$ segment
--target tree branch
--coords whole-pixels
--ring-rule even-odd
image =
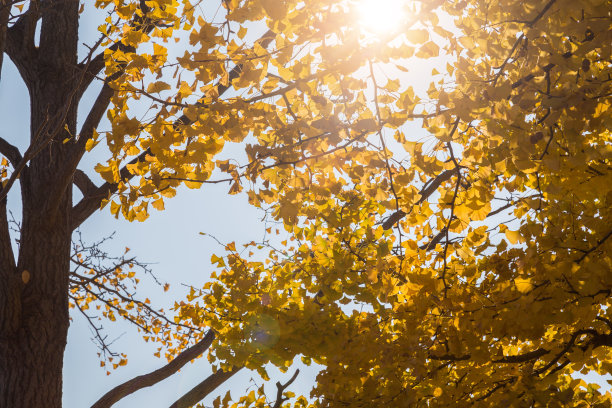
[[[300,371],[298,368],[295,373],[293,375],[285,384],[281,384],[280,382],[276,382],[277,391],[276,400],[272,408],[280,408],[283,403],[283,402],[287,401],[288,398],[284,397],[283,396],[284,391],[294,382],[298,375]]]
[[[552,6],[556,1],[557,0],[549,0],[548,2],[538,14],[532,20],[527,23],[528,26],[531,27],[541,19]]]
[[[199,356],[211,345],[215,335],[213,331],[209,330],[207,334],[197,343],[193,346],[187,349],[174,358],[171,362],[153,372],[136,377],[114,388],[108,392],[94,404],[90,408],[108,408],[121,399],[143,388],[152,386],[174,374],[186,364]]]
[[[107,198],[118,189],[118,184],[106,182],[88,194],[87,194],[73,207],[71,217],[71,227],[73,231],[75,229],[80,225],[99,208],[103,200]],[[134,175],[128,171],[127,165],[120,170],[119,174],[121,180],[126,181],[134,177]],[[128,164],[134,164],[145,159],[146,156],[152,154],[148,149],[129,162]]]
[[[106,111],[114,92],[106,80],[104,85],[86,119],[79,134],[79,138],[75,146],[75,151],[72,157],[74,161],[74,167],[67,166],[66,169],[75,168],[80,160],[84,152],[87,141],[91,138],[95,129]],[[73,207],[72,216],[72,229],[75,229],[100,207],[102,200],[106,198],[111,194],[117,191],[117,184],[107,182],[82,199],[78,204]],[[242,66],[239,64],[232,69],[229,74],[229,81],[228,85],[218,85],[219,96],[229,89],[231,85],[231,81],[239,76],[242,71]],[[274,33],[269,30],[259,39],[261,45],[266,48],[274,38]],[[193,123],[186,115],[183,115],[175,121],[174,126],[176,130],[181,127]],[[127,165],[120,170],[120,180],[130,180],[134,175],[127,170]],[[148,149],[128,163],[134,164],[145,159],[145,155],[152,155],[151,151]]]
[[[606,235],[599,240],[597,241],[596,245],[591,248],[583,253],[583,255],[578,259],[575,262],[579,264],[580,263],[591,253],[601,246],[606,240],[612,236],[612,230],[610,230]]]
[[[84,197],[93,192],[98,188],[85,173],[81,169],[76,169],[75,171],[73,180],[78,189],[80,190]]]
[[[542,348],[533,351],[518,355],[504,356],[498,360],[494,360],[493,362],[498,363],[521,363],[537,359],[551,352],[550,351]]]
[[[0,137],[0,154],[4,155],[10,162],[15,169],[23,159],[23,158],[18,148],[11,144],[3,138]],[[0,66],[1,64],[1,59],[0,60]],[[0,57],[1,58],[1,54]]]
[[[5,46],[4,50],[15,64],[26,83],[31,83],[33,76],[33,62],[36,57],[37,51],[34,42],[34,38],[37,21],[40,19],[39,0],[34,0],[30,2],[28,10],[22,14],[16,22],[11,27],[6,29]]]
[[[220,96],[224,94],[232,85],[232,81],[240,76],[242,72],[242,64],[238,64],[231,69],[228,74],[228,80],[226,85],[220,84],[217,85],[218,95]],[[260,37],[258,41],[263,48],[267,48],[270,43],[274,40],[274,31],[269,30]],[[185,115],[182,115],[175,123],[175,129],[182,125],[185,126],[194,122]],[[194,105],[199,106],[204,106],[199,102]],[[273,95],[267,95],[268,97]]]
[[[71,158],[70,164],[66,166],[67,171],[76,168],[86,150],[87,141],[91,139],[95,130],[99,124],[108,108],[115,90],[107,83],[112,79],[108,78],[105,82],[89,112],[83,124],[79,133],[78,139],[72,147],[71,146],[72,153],[69,157]]]
[[[430,241],[420,246],[419,249],[423,250],[427,250],[434,249],[439,242],[440,242],[443,237],[445,237],[448,229],[446,226],[440,230]]]
[[[220,369],[216,372],[208,377],[185,394],[172,404],[169,408],[189,408],[196,404],[217,388],[219,386],[241,369],[241,367],[236,367],[228,371],[224,371]]]
[[[0,0],[0,80],[1,78],[3,58],[6,46],[6,38],[11,7],[12,7],[12,2],[5,0]]]
[[[85,70],[84,75],[83,83],[81,84],[83,92],[96,77],[97,74],[105,67],[104,52],[100,52],[87,63],[80,65],[78,66]],[[113,46],[109,47],[109,49],[117,48],[115,43]]]
[[[559,361],[559,359],[571,350],[574,346],[579,337],[583,335],[590,335],[594,338],[598,336],[597,331],[590,329],[582,329],[584,330],[579,330],[573,333],[570,339],[563,349],[549,362],[547,364],[535,371],[536,374],[539,375],[545,372]]]
[[[109,84],[122,75],[123,69],[119,71],[105,78],[103,86],[98,95],[79,133],[79,137],[73,148],[72,161],[68,168],[76,168],[85,150],[86,143],[92,136],[108,107],[115,90]],[[99,71],[103,70],[105,63],[103,51],[91,59],[91,54],[101,41],[98,41],[91,50],[85,62],[78,64],[78,67],[82,73],[82,77],[79,84],[78,93],[79,98],[89,86]],[[147,15],[151,10],[144,0],[140,0],[139,4],[142,14],[136,13],[133,22],[135,29],[143,32],[147,34],[151,32],[155,26]],[[119,49],[128,52],[135,52],[134,47],[124,45],[121,41],[117,41],[108,48],[113,51]]]
[[[54,124],[64,124],[68,113],[73,95],[70,95],[66,103],[64,108],[51,118],[47,117],[45,121],[40,125],[39,129],[35,132],[31,138],[31,143],[24,153],[20,161],[14,166],[14,170],[6,183],[0,191],[0,200],[4,199],[17,179],[28,169],[28,163],[53,141],[63,128]],[[58,201],[52,196],[50,196],[48,202],[54,203]],[[73,169],[70,176],[74,173]],[[56,192],[60,191],[61,189],[56,190]]]
[[[441,183],[449,179],[454,174],[458,172],[458,168],[455,168],[451,170],[446,170],[440,173],[439,175],[432,179],[421,189],[420,193],[421,197],[420,198],[415,205],[419,205],[429,197],[433,192],[437,190]],[[390,216],[383,222],[382,226],[385,231],[393,227],[393,225],[409,214],[401,210],[398,210]]]
[[[22,323],[21,314],[22,304],[21,295],[23,288],[23,277],[17,272],[15,258],[11,243],[11,239],[7,215],[7,200],[5,198],[0,201],[0,283],[0,324],[0,333],[4,336],[9,336],[14,335]]]

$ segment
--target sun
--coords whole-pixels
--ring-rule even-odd
[[[359,22],[362,27],[372,34],[383,34],[392,32],[400,28],[405,18],[405,7],[408,0],[360,0],[358,3]]]

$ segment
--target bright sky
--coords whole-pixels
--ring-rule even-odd
[[[382,33],[397,29],[406,17],[402,8],[402,4],[406,2],[403,0],[363,0],[360,10],[360,23],[366,27],[370,31],[374,33]]]
[[[167,307],[176,299],[182,300],[186,291],[182,283],[201,286],[212,270],[209,259],[213,252],[221,252],[217,244],[211,239],[198,234],[203,231],[215,236],[222,242],[236,241],[240,243],[261,239],[264,232],[263,213],[248,205],[245,195],[228,196],[228,185],[209,185],[199,190],[182,189],[176,198],[166,201],[166,210],[161,212],[152,211],[151,217],[144,223],[115,220],[107,209],[95,214],[81,228],[85,241],[92,242],[116,232],[115,238],[106,248],[112,254],[121,254],[127,245],[141,262],[153,262],[152,269],[159,279],[172,285],[168,293],[144,279],[142,292],[152,299],[154,304]],[[126,380],[151,371],[165,364],[165,360],[153,357],[156,347],[144,342],[134,327],[121,323],[102,322],[110,339],[117,338],[113,344],[114,350],[128,354],[128,365],[112,372],[109,377],[99,365],[96,346],[90,339],[92,335],[86,321],[77,313],[73,313],[65,359],[64,384],[64,404],[65,408],[88,407],[107,391]],[[27,90],[9,59],[5,57],[0,86],[0,135],[24,151],[29,137],[29,103]],[[119,408],[139,406],[166,407],[210,374],[210,366],[204,358],[167,380],[151,388],[139,392],[114,405]],[[362,23],[374,32],[401,24],[404,16],[396,11],[399,0],[364,0]],[[211,407],[213,398],[231,388],[236,399],[245,389],[261,382],[256,374],[242,370],[204,402]],[[308,395],[318,369],[300,367],[302,373],[290,389],[297,394]],[[416,82],[430,76],[432,65],[410,66],[410,72],[403,80]],[[98,184],[102,180],[90,171],[101,158],[94,153],[86,157],[80,168],[89,172]],[[15,215],[19,214],[19,191],[16,185],[9,195],[9,206]],[[96,22],[88,25],[86,15],[81,23],[84,38],[94,38]],[[95,96],[96,89],[86,94],[81,103],[82,117]],[[277,380],[284,381],[292,375],[291,371],[271,379],[270,386]],[[270,389],[269,396],[274,397],[274,390]]]
[[[166,293],[148,279],[142,279],[142,297],[150,297],[154,305],[168,307],[176,300],[183,300],[187,289],[180,284],[201,286],[212,271],[210,256],[215,252],[222,252],[214,240],[199,234],[205,231],[225,243],[236,240],[238,244],[262,238],[265,226],[262,220],[263,213],[248,205],[245,195],[228,196],[228,185],[208,185],[199,190],[182,189],[176,197],[166,201],[166,208],[163,212],[152,211],[149,219],[144,223],[116,220],[106,208],[92,216],[81,228],[84,240],[90,243],[116,232],[115,237],[105,248],[111,254],[120,255],[127,246],[140,261],[153,263],[152,268],[159,280],[171,283],[171,290]],[[138,375],[147,373],[162,366],[166,361],[153,356],[157,346],[144,342],[133,326],[120,322],[114,323],[102,321],[109,341],[115,339],[112,350],[128,354],[128,365],[115,370],[108,377],[100,366],[95,344],[90,340],[92,336],[88,323],[79,313],[73,311],[65,357],[64,378],[64,408],[88,407],[111,388]],[[0,135],[25,152],[29,135],[29,103],[27,90],[10,59],[5,57],[0,84]],[[180,372],[161,383],[126,398],[116,404],[117,408],[140,406],[166,407],[210,374],[210,367],[205,358],[188,365]],[[375,34],[401,23],[397,9],[398,0],[365,0],[360,22]],[[263,384],[257,374],[242,370],[204,402],[209,406],[217,395],[224,395],[229,388],[234,398],[240,397],[246,388]],[[290,389],[298,395],[309,395],[317,372],[317,367],[304,367],[300,364],[301,373]],[[85,13],[81,19],[81,43],[94,43],[97,34],[96,27],[100,20]],[[85,157],[79,168],[87,172],[98,185],[103,181],[91,170],[95,164],[104,159],[103,149],[97,148]],[[405,80],[415,81],[429,75],[432,66],[413,66]],[[99,89],[93,86],[81,100],[81,121]],[[17,218],[20,213],[18,184],[9,195],[9,206]],[[271,378],[269,396],[274,398],[275,381],[286,381],[294,370]],[[208,18],[215,14],[216,7],[210,7],[204,10]]]

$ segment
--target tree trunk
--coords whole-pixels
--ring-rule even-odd
[[[30,148],[23,156],[30,161],[20,174],[22,198],[22,221],[17,263],[13,262],[4,210],[0,221],[0,276],[2,280],[0,292],[0,408],[60,408],[62,404],[62,380],[63,358],[69,324],[68,297],[70,261],[72,188],[67,167],[69,147],[76,134],[77,104],[77,72],[78,0],[64,0],[56,2],[46,2],[41,11],[41,31],[40,46],[27,56],[32,64],[16,61],[28,88],[31,100],[31,127]]]
[[[40,211],[25,211],[24,216],[19,263],[14,273],[20,290],[14,306],[15,330],[10,333],[4,333],[0,343],[0,380],[1,394],[0,407],[13,408],[61,407],[62,399],[62,376],[63,358],[69,322],[68,309],[68,282],[70,237],[66,215],[45,219]]]

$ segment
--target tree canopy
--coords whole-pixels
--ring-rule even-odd
[[[609,376],[612,369],[611,253],[612,163],[612,3],[608,0],[489,1],[479,0],[390,1],[401,19],[383,29],[362,22],[362,0],[224,0],[219,7],[220,18],[207,18],[199,3],[173,0],[139,1],[97,0],[94,6],[109,13],[98,29],[102,35],[80,62],[68,61],[73,85],[62,83],[65,105],[33,127],[32,146],[22,155],[4,141],[0,151],[6,158],[2,199],[30,162],[45,158],[44,148],[57,155],[47,165],[82,191],[84,197],[68,209],[70,232],[102,205],[128,220],[145,220],[151,207],[160,210],[182,185],[197,189],[211,183],[228,183],[230,194],[244,193],[250,204],[264,209],[278,224],[277,237],[261,242],[229,244],[211,260],[218,267],[211,281],[176,302],[174,321],[121,291],[132,272],[91,272],[73,282],[71,304],[81,310],[98,301],[105,304],[107,317],[123,316],[140,326],[148,340],[161,342],[170,361],[169,375],[211,346],[208,357],[218,371],[176,402],[175,406],[195,405],[217,385],[245,366],[265,377],[268,362],[287,371],[296,357],[323,367],[311,396],[296,397],[281,383],[274,407],[459,406],[611,406],[611,395],[577,376],[591,372]],[[57,36],[60,7],[77,12],[79,1],[65,1],[66,7],[34,1],[8,3],[0,45],[17,65],[34,98],[44,63],[34,76],[31,66],[35,53],[51,49],[58,62],[64,55],[55,42],[76,39],[74,31]],[[108,149],[108,160],[94,168],[106,182],[98,187],[77,166],[83,155],[102,141]],[[71,114],[84,90],[99,78],[104,85],[78,131]],[[217,397],[213,406],[252,407],[269,406],[262,390],[235,399]],[[108,393],[95,407],[108,406],[137,385],[131,383]],[[230,144],[242,145],[245,158],[223,158],[222,150]],[[26,287],[32,276],[20,260],[14,273]],[[423,67],[432,72],[415,84],[410,75]],[[32,41],[37,20],[42,18],[40,46]],[[35,166],[27,170],[26,181],[39,174]],[[111,125],[105,132],[99,125],[105,116]]]

